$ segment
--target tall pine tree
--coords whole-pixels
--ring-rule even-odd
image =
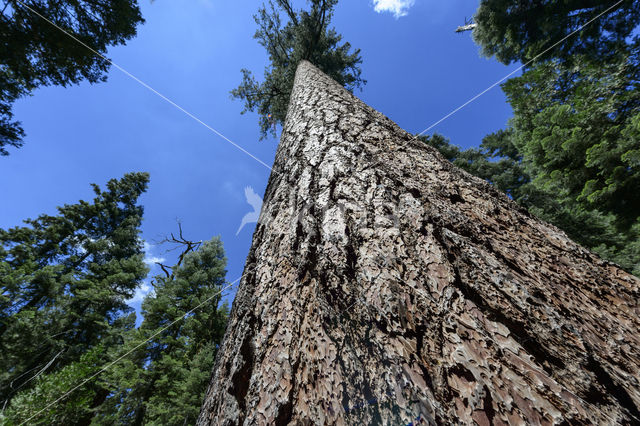
[[[57,215],[42,215],[36,219],[28,219],[23,226],[0,231],[0,280],[2,291],[0,298],[0,395],[5,408],[17,392],[28,390],[37,384],[40,376],[62,370],[101,344],[105,347],[121,344],[124,331],[132,325],[131,308],[126,304],[148,271],[143,262],[142,244],[139,238],[143,209],[137,202],[140,195],[146,190],[149,177],[147,173],[129,173],[119,180],[109,180],[105,191],[94,185],[95,199],[91,202],[81,201],[76,204],[60,206]],[[103,398],[107,396],[103,390],[95,389]],[[96,406],[102,401],[96,400],[91,403]]]
[[[211,372],[217,351],[224,334],[228,312],[227,304],[218,306],[222,296],[218,294],[225,283],[226,263],[222,242],[217,237],[203,243],[198,249],[181,256],[181,262],[164,275],[155,277],[153,283],[154,291],[144,299],[142,306],[143,322],[128,338],[130,346],[150,338],[149,342],[125,360],[106,373],[106,380],[112,384],[111,394],[94,420],[94,424],[127,424],[134,425],[151,424],[174,425],[193,424],[197,417]],[[170,323],[186,314],[185,319],[164,330]],[[192,308],[207,302],[194,313],[187,314]]]
[[[339,0],[308,0],[310,10],[295,10],[290,0],[269,0],[268,4],[262,6],[254,17],[258,28],[254,36],[267,51],[270,63],[265,69],[263,82],[259,83],[248,69],[242,69],[243,79],[240,85],[231,92],[232,97],[244,100],[245,106],[243,113],[247,111],[256,111],[260,116],[260,127],[263,138],[270,132],[275,136],[275,125],[284,123],[298,63],[302,60],[310,61],[350,91],[360,87],[366,82],[361,77],[361,71],[359,66],[362,61],[359,48],[352,52],[349,42],[341,43],[343,37],[330,27],[333,10]]]

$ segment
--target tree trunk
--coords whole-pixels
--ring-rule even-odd
[[[640,308],[638,304],[639,280],[570,241],[562,231],[531,216],[491,185],[454,167],[436,152],[363,103],[307,62],[299,66],[284,129],[246,266],[198,425],[265,424],[407,424],[418,420],[428,424],[489,424],[640,423]]]

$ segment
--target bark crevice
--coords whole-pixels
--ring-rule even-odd
[[[286,122],[246,266],[198,425],[327,424],[407,424],[423,417],[429,424],[637,424],[640,398],[640,313],[638,309],[639,280],[570,241],[559,229],[538,220],[487,183],[453,166],[438,153],[353,96],[306,62],[298,68]]]

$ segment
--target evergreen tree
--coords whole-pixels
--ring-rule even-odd
[[[275,124],[283,124],[285,119],[297,66],[302,59],[310,61],[350,91],[361,86],[367,82],[362,79],[359,65],[362,61],[359,48],[350,53],[351,45],[347,42],[341,44],[342,37],[330,26],[333,10],[338,0],[308,0],[311,9],[295,11],[290,0],[269,0],[268,5],[263,5],[254,17],[258,27],[254,37],[268,52],[270,64],[265,68],[265,80],[260,84],[246,68],[242,70],[243,78],[241,84],[231,92],[232,97],[244,100],[245,108],[243,112],[256,111],[260,116],[260,128],[263,139],[270,132],[275,135]],[[286,22],[281,21],[284,14]]]
[[[601,13],[606,12],[576,34],[566,39],[539,60],[544,60],[550,57],[570,61],[574,55],[587,55],[593,58],[606,58],[610,52],[625,48],[632,40],[633,31],[640,23],[640,0],[624,0],[618,6],[616,1],[606,0],[482,0],[474,18],[478,25],[474,31],[474,40],[481,46],[483,54],[494,57],[506,64],[517,61],[526,62],[586,24]]]
[[[58,208],[58,216],[46,215],[24,221],[27,225],[0,231],[0,284],[2,288],[0,299],[0,395],[5,406],[18,391],[25,391],[40,383],[36,378],[57,371],[81,359],[83,355],[100,344],[109,347],[121,345],[123,332],[132,325],[133,317],[127,316],[132,310],[126,303],[148,271],[143,262],[142,246],[139,237],[143,208],[137,204],[138,197],[146,190],[149,175],[145,173],[131,173],[118,180],[110,180],[105,191],[94,185],[95,198],[92,203],[84,201]]]
[[[99,376],[95,379],[96,383],[90,381],[73,390],[88,378],[97,373],[113,359],[114,350],[109,351],[105,349],[105,345],[101,344],[91,349],[75,361],[58,370],[48,374],[39,375],[30,389],[20,391],[12,398],[11,403],[0,415],[0,421],[4,425],[19,425],[28,420],[28,424],[41,425],[86,425],[90,424],[96,410],[105,399],[107,395],[106,387]],[[131,320],[130,324],[135,326],[135,313],[125,319]],[[116,347],[121,348],[121,344]]]
[[[25,4],[96,51],[105,54],[109,46],[124,44],[136,34],[136,28],[143,20],[136,0],[62,0],[58,1],[32,0],[0,0],[0,7],[0,111],[0,155],[8,155],[7,146],[21,147],[24,134],[19,122],[13,120],[12,105],[15,100],[29,94],[38,86],[58,85],[65,86],[78,83],[83,80],[93,83],[105,80],[109,65],[107,61],[67,36],[27,8]]]
[[[140,424],[174,425],[195,424],[210,376],[218,346],[223,338],[228,312],[226,304],[218,307],[222,295],[216,295],[224,285],[226,260],[221,240],[217,237],[204,243],[197,249],[181,256],[181,262],[164,275],[155,277],[153,284],[154,290],[145,299],[142,305],[143,323],[128,339],[131,346],[153,336],[142,348],[107,372],[107,381],[112,382],[111,394],[95,419],[95,424]],[[166,329],[161,330],[186,313],[185,319]],[[187,314],[190,310],[213,297],[195,312]]]
[[[284,425],[331,424],[406,425],[417,420],[427,424],[637,424],[640,420],[637,400],[640,365],[640,317],[637,310],[638,280],[581,249],[561,233],[540,222],[456,168],[449,168],[438,154],[415,145],[405,131],[346,92],[306,61],[301,64],[290,107],[297,124],[286,129],[275,162],[288,173],[287,180],[273,174],[266,190],[263,219],[254,237],[226,335],[197,425],[265,424]],[[308,152],[317,153],[323,161],[309,159]],[[383,140],[370,133],[374,127]],[[300,209],[305,204],[322,208]],[[312,135],[336,135],[331,139]],[[333,113],[339,120],[325,119]]]
[[[630,52],[618,51],[616,59],[604,63],[594,62],[586,57],[575,57],[573,65],[567,66],[558,61],[548,61],[529,70],[520,77],[510,80],[502,86],[514,111],[514,116],[510,123],[513,143],[526,160],[527,169],[539,185],[559,195],[574,200],[587,209],[597,209],[606,214],[613,214],[620,229],[625,231],[636,222],[640,213],[640,197],[636,196],[640,183],[640,140],[637,136],[637,126],[640,121],[640,39]]]
[[[485,53],[507,64],[516,61],[528,61],[585,24],[589,24],[528,66],[523,75],[505,82],[503,89],[514,111],[508,130],[487,136],[480,149],[456,153],[461,158],[473,157],[468,164],[456,159],[456,164],[494,183],[535,214],[563,229],[575,240],[640,276],[640,200],[636,189],[640,184],[640,141],[638,130],[640,103],[640,38],[634,31],[640,23],[640,3],[636,0],[625,0],[620,3],[600,0],[578,1],[482,0],[475,17],[478,25],[473,37]],[[502,167],[521,175],[517,191],[507,188],[498,175]],[[508,150],[513,155],[487,150],[491,143]]]

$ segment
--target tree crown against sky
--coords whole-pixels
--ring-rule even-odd
[[[475,20],[478,25],[473,33],[474,39],[481,47],[482,53],[487,56],[494,56],[500,61],[506,64],[519,61],[526,62],[588,23],[582,30],[561,42],[539,60],[544,60],[550,57],[566,60],[577,54],[605,58],[612,52],[630,43],[634,30],[640,23],[640,0],[625,0],[600,17],[594,20],[599,14],[614,6],[617,2],[608,0],[482,0],[475,16]]]
[[[242,69],[243,78],[240,85],[231,92],[233,98],[242,99],[246,105],[244,111],[255,111],[260,115],[259,123],[263,139],[270,132],[275,136],[275,125],[284,123],[297,66],[301,60],[308,60],[349,90],[361,87],[366,81],[362,79],[360,65],[362,61],[359,48],[351,52],[351,45],[347,42],[342,43],[342,36],[330,27],[333,10],[339,0],[308,0],[309,10],[295,10],[290,0],[271,0],[263,5],[254,17],[258,27],[254,37],[268,52],[269,64],[265,70],[263,82],[259,83],[248,69]]]
[[[554,49],[526,68],[524,73],[505,82],[502,87],[514,112],[507,129],[486,136],[478,149],[460,150],[438,136],[425,139],[457,165],[493,183],[535,214],[566,231],[573,239],[636,274],[640,274],[640,200],[636,190],[640,185],[640,141],[638,127],[640,120],[640,38],[631,36],[631,31],[638,23],[637,10],[622,15],[632,2],[625,2],[568,39],[563,49]],[[517,2],[508,7],[502,2],[488,0],[482,2],[477,14],[478,27],[474,36],[485,52],[505,62],[530,59],[545,48],[544,42],[569,33],[615,3],[596,2],[580,3],[585,9],[567,15],[567,7],[578,7],[576,2],[549,2],[543,3]],[[539,32],[529,34],[527,28],[532,21],[540,24]],[[488,19],[499,13],[512,17],[503,21]],[[487,38],[488,33],[498,38]]]
[[[163,273],[151,279],[153,289],[142,302],[143,322],[135,328],[135,314],[124,303],[147,270],[142,261],[137,230],[142,209],[134,203],[146,186],[147,174],[136,173],[108,183],[108,192],[95,187],[97,197],[93,204],[84,202],[60,208],[61,216],[42,216],[37,220],[50,225],[46,228],[67,230],[64,235],[51,231],[58,237],[58,244],[46,244],[51,238],[30,235],[28,228],[16,228],[1,234],[8,249],[1,252],[0,272],[8,272],[23,256],[32,259],[22,240],[47,240],[40,245],[61,248],[44,261],[54,267],[75,262],[76,268],[70,272],[81,284],[59,286],[37,310],[7,308],[14,297],[3,299],[3,322],[10,327],[0,338],[3,350],[1,360],[7,373],[2,376],[2,390],[9,392],[0,422],[7,425],[20,424],[29,418],[31,424],[157,424],[176,425],[191,424],[195,421],[225,329],[229,311],[227,303],[220,303],[225,282],[227,261],[220,237],[203,242],[190,242],[173,267],[163,266]],[[110,255],[106,250],[127,251],[127,246],[135,252],[134,259],[118,258],[107,264],[100,263]],[[107,265],[110,275],[94,281],[88,271]],[[72,309],[87,300],[88,295],[94,295],[92,308],[79,311]],[[127,293],[109,288],[109,283],[130,284]],[[84,259],[80,265],[74,258],[67,262],[64,257],[68,250]],[[119,239],[101,236],[95,229],[120,235]],[[29,370],[37,360],[50,365]],[[137,268],[135,278],[126,267],[135,264]],[[17,274],[0,275],[15,283]],[[75,331],[72,335],[55,332],[66,328]],[[31,356],[44,347],[46,356]],[[86,339],[92,327],[99,335]],[[172,243],[184,242],[180,229],[180,242],[173,238]],[[5,296],[13,287],[3,288]],[[25,334],[18,343],[16,334]],[[100,372],[93,380],[83,381]],[[200,306],[194,315],[190,311]],[[22,364],[15,357],[23,357]],[[9,244],[9,235],[15,235]],[[116,305],[118,309],[105,310]]]
[[[63,0],[54,2],[41,0],[0,0],[0,33],[2,37],[0,44],[0,155],[8,155],[7,146],[20,147],[25,133],[19,123],[13,120],[12,105],[18,98],[28,95],[39,86],[57,85],[66,86],[78,83],[84,79],[92,83],[105,81],[109,62],[66,35],[27,8],[24,4],[99,53],[105,54],[109,46],[123,44],[136,35],[136,28],[143,20],[136,0]]]
[[[101,343],[118,341],[123,328],[127,328],[130,321],[124,321],[133,310],[126,304],[149,270],[143,263],[142,244],[139,237],[143,211],[137,200],[147,187],[148,177],[147,173],[129,173],[119,180],[110,180],[105,191],[94,185],[95,198],[92,203],[84,201],[60,207],[57,215],[42,215],[36,219],[25,220],[27,225],[0,231],[0,282],[2,290],[0,300],[0,397],[9,401],[18,390],[26,390],[35,384],[35,374],[56,371],[77,360],[90,349]]]
[[[145,297],[142,307],[143,322],[138,329],[129,331],[124,348],[136,346],[143,340],[150,339],[123,362],[116,365],[105,374],[110,394],[98,411],[93,424],[154,424],[173,425],[194,424],[208,383],[218,347],[222,341],[228,315],[228,305],[219,304],[226,274],[226,259],[222,243],[217,236],[181,256],[181,261],[171,269],[171,273],[156,276],[153,281],[154,291]],[[197,311],[169,328],[161,330],[202,303]]]

